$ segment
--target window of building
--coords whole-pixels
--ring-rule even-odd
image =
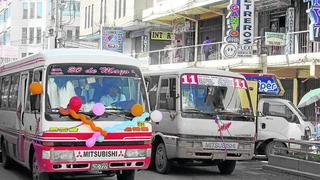
[[[72,40],[72,30],[67,30],[67,40]]]
[[[4,21],[4,11],[3,9],[0,13],[0,23],[3,23]]]
[[[41,43],[41,39],[42,35],[41,37],[42,32],[41,27],[37,27],[36,38],[37,38],[36,41],[37,44]]]
[[[21,74],[14,74],[11,79],[11,84],[10,88],[9,97],[8,102],[9,100],[8,107],[8,108],[12,109],[16,109],[17,106],[18,94],[19,77],[19,75]]]
[[[8,99],[10,86],[11,76],[7,76],[2,78],[1,94],[1,108],[7,108],[8,106]]]
[[[103,12],[103,0],[101,0],[100,9],[100,22],[99,20],[100,24],[102,24]]]
[[[123,0],[123,17],[127,16],[126,15],[126,0]]]
[[[22,58],[27,56],[27,53],[21,53],[21,56]]]
[[[107,0],[104,0],[104,23],[106,23],[106,16],[107,4]]]
[[[94,13],[93,15],[94,11],[94,5],[92,3],[91,14],[91,27],[93,27],[93,17]]]
[[[32,20],[35,16],[35,3],[34,2],[30,2],[30,17]]]
[[[10,31],[5,31],[3,34],[3,44],[5,45],[9,45],[10,43]]]
[[[6,9],[4,11],[3,17],[3,21],[6,22],[7,22],[7,20],[9,15],[9,11],[10,10]]]
[[[91,14],[91,10],[90,12],[91,6],[89,4],[88,9],[88,27],[90,27],[90,23],[91,17],[90,19]]]
[[[42,2],[37,2],[37,18],[42,18]]]
[[[32,27],[30,28],[29,29],[29,44],[33,44],[34,42],[34,28]]]
[[[121,15],[122,9],[122,0],[119,0],[119,6],[118,4],[119,13],[118,18],[121,18],[122,14]]]
[[[87,7],[85,7],[85,28],[87,28]]]
[[[3,41],[4,37],[3,39],[4,33],[1,33],[0,36],[0,45],[3,45],[4,43]]]
[[[27,19],[28,17],[28,3],[27,2],[23,2],[23,19]]]
[[[80,32],[79,27],[76,27],[75,35],[75,39],[78,40],[79,39],[79,35],[80,34],[79,30]]]
[[[114,4],[115,2],[114,7],[114,19],[117,19],[117,0],[114,0]]]
[[[27,28],[22,28],[22,37],[21,42],[22,44],[26,44],[27,42]]]

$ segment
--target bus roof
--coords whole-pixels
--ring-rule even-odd
[[[35,64],[40,63],[44,65],[47,65],[59,63],[82,63],[87,64],[85,63],[91,64],[95,63],[100,64],[122,64],[134,66],[138,66],[140,65],[138,60],[126,55],[121,53],[104,50],[82,49],[77,49],[58,49],[46,50],[24,58],[2,66],[1,65],[0,72],[8,71],[8,69],[13,70],[22,67],[22,65],[30,67]]]
[[[236,77],[241,78],[245,78],[240,74],[228,71],[218,70],[209,68],[191,67],[193,68],[175,69],[162,70],[152,71],[144,71],[144,75],[150,75],[148,76],[157,75],[164,75],[162,74],[169,75],[180,75],[188,73],[192,74],[193,73],[200,74],[204,74],[221,76]]]

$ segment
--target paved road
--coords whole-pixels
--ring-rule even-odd
[[[172,172],[168,175],[161,175],[149,170],[137,172],[136,177],[137,180],[199,180],[213,180],[211,179],[220,180],[236,180],[240,179],[247,180],[257,180],[255,179],[264,180],[275,180],[279,179],[292,180],[296,179],[285,175],[277,174],[273,172],[269,172],[262,169],[263,164],[268,162],[261,160],[252,160],[248,161],[238,162],[238,163],[234,172],[232,175],[226,176],[220,175],[218,169],[215,167],[173,167]],[[32,180],[31,174],[24,168],[16,164],[15,169],[7,170],[0,166],[0,180]],[[82,180],[94,179],[95,180],[114,180],[117,178],[87,178]]]

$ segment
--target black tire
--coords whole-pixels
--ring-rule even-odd
[[[155,155],[155,168],[158,173],[164,174],[168,174],[170,172],[171,166],[171,161],[168,160],[165,146],[163,142],[162,142],[157,145]]]
[[[236,161],[234,160],[226,160],[224,161],[223,161],[218,164],[218,168],[220,172],[220,174],[228,175],[232,174],[232,173],[234,170],[236,165]]]
[[[120,172],[117,172],[117,180],[134,180],[135,178],[135,170],[122,170],[121,174]]]
[[[31,168],[32,172],[32,179],[35,180],[48,180],[53,179],[50,176],[50,174],[45,172],[39,172],[38,165],[36,161],[36,157],[35,153],[33,153],[32,162]]]
[[[286,148],[286,145],[280,142],[276,142],[272,141],[268,143],[265,148],[265,154],[268,159],[272,153],[273,155],[275,152],[279,153],[284,154],[288,151],[285,150],[276,150],[274,148],[275,145],[276,149],[279,147],[282,148]]]
[[[2,151],[1,156],[2,160],[2,164],[5,169],[9,169],[11,168],[13,164],[13,160],[9,157],[6,150],[7,150],[5,143],[3,142],[1,146],[1,153]]]

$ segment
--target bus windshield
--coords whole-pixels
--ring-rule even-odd
[[[247,85],[244,79],[239,79],[223,77],[204,75],[182,75],[181,80],[181,96],[182,112],[187,115],[192,113],[192,117],[199,118],[207,118],[209,117],[204,115],[214,116],[212,115],[219,115],[224,116],[229,118],[226,119],[234,119],[253,120],[252,116],[252,110],[250,100],[248,94]]]
[[[105,111],[112,111],[112,113],[120,113],[129,112],[132,106],[136,103],[142,104],[146,110],[146,96],[142,80],[140,71],[132,67],[126,67],[104,66],[106,65],[100,66],[97,65],[93,66],[86,66],[58,65],[50,67],[49,70],[47,84],[47,97],[46,109],[49,116],[58,112],[59,108],[67,108],[70,100],[73,96],[77,96],[81,98],[83,104],[79,112],[86,113],[92,113],[92,108],[95,103],[102,103],[105,107]],[[54,119],[55,115],[48,119]],[[99,118],[99,120],[104,120],[104,118]]]

